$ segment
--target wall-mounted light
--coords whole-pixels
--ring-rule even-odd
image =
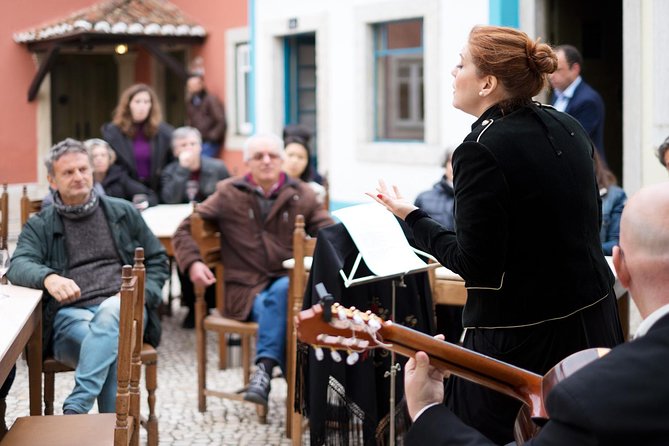
[[[115,46],[115,52],[120,55],[126,54],[128,51],[128,45],[126,44],[119,44]]]

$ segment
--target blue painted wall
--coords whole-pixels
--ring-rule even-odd
[[[517,28],[519,27],[519,6],[518,4],[519,0],[489,0],[489,24],[492,25],[505,26]]]

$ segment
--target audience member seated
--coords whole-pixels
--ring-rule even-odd
[[[664,140],[664,142],[658,147],[657,154],[658,158],[663,167],[669,171],[669,137]]]
[[[176,159],[166,166],[161,177],[161,198],[163,202],[168,204],[185,203],[203,200],[216,191],[216,184],[230,175],[222,160],[202,156],[202,143],[200,131],[193,127],[180,127],[173,132],[172,139],[173,153]],[[194,328],[194,304],[195,298],[193,285],[188,275],[179,271],[182,295],[182,304],[187,305],[188,311],[182,324],[184,328]],[[206,299],[210,309],[215,305],[215,298],[214,287],[208,287],[206,294]]]
[[[448,148],[445,153],[443,165],[444,173],[439,182],[435,183],[431,189],[421,192],[415,200],[414,205],[422,209],[449,231],[455,231],[455,222],[453,213],[454,199],[453,181],[452,150]],[[444,333],[448,342],[458,343],[463,329],[462,322],[462,307],[447,305],[438,305],[435,309],[438,332]]]
[[[162,246],[148,228],[137,210],[127,201],[96,194],[93,189],[93,169],[88,151],[81,142],[69,138],[52,147],[46,159],[46,165],[49,184],[55,192],[53,205],[29,219],[20,234],[7,276],[13,284],[45,290],[43,306],[43,347],[59,361],[75,369],[75,387],[63,404],[63,413],[68,414],[89,412],[97,398],[99,412],[114,412],[116,399],[116,368],[121,268],[123,264],[133,264],[135,247],[144,247],[146,262],[146,317],[145,341],[157,347],[160,337],[160,324],[156,310],[161,299],[162,288],[168,274],[166,254]]]
[[[92,160],[94,181],[100,184],[104,190],[106,195],[123,199],[134,202],[138,197],[145,196],[149,206],[154,206],[158,204],[158,199],[156,194],[149,188],[140,182],[130,177],[125,169],[116,164],[116,154],[109,144],[101,139],[95,138],[84,141],[84,145],[88,150]]]
[[[625,191],[617,185],[617,180],[615,176],[602,162],[596,150],[594,154],[595,168],[595,172],[602,202],[602,219],[600,233],[600,237],[604,254],[608,256],[612,255],[613,247],[618,244],[621,217],[627,198]]]
[[[642,189],[630,199],[622,215],[620,245],[613,249],[614,264],[621,283],[630,291],[643,319],[636,333],[635,340],[616,347],[609,353],[558,383],[547,396],[546,407],[550,419],[535,438],[524,444],[531,445],[665,445],[669,436],[669,407],[666,403],[669,399],[669,383],[666,378],[666,370],[669,365],[669,277],[666,272],[669,267],[669,234],[666,223],[669,219],[669,183],[664,183]],[[414,423],[406,438],[407,445],[490,445],[495,444],[474,429],[466,425],[442,403],[444,371],[430,365],[425,352],[420,352],[406,364],[405,373],[405,384],[408,409]]]
[[[247,140],[244,149],[244,159],[250,172],[242,177],[229,178],[218,184],[216,192],[196,208],[203,219],[215,222],[220,230],[222,261],[225,267],[225,301],[224,316],[241,321],[252,320],[258,323],[258,337],[256,347],[256,367],[245,396],[246,400],[267,406],[272,371],[275,366],[284,367],[285,355],[288,279],[287,272],[282,266],[282,261],[292,257],[292,237],[296,216],[301,213],[305,218],[307,232],[314,236],[318,228],[331,224],[331,218],[318,202],[312,190],[302,182],[293,180],[281,171],[283,155],[283,141],[275,135],[255,135]],[[192,282],[201,286],[211,286],[216,279],[211,271],[202,261],[199,250],[190,233],[190,219],[186,218],[178,228],[173,239],[176,259],[181,270],[188,273]]]
[[[418,195],[414,203],[418,207],[422,209],[430,215],[430,217],[438,222],[448,230],[455,231],[455,224],[453,214],[454,195],[453,184],[452,150],[447,149],[445,154],[443,163],[444,173],[440,180],[430,189],[422,192]]]
[[[180,127],[172,133],[172,149],[175,160],[166,166],[161,177],[161,201],[168,204],[185,203],[193,201],[202,201],[214,192],[218,182],[230,176],[223,160],[202,156],[202,141],[200,132],[195,127]]]
[[[173,129],[170,125],[162,121],[162,116],[160,104],[155,93],[147,84],[135,84],[124,91],[115,110],[112,122],[103,125],[101,130],[103,137],[112,147],[117,155],[116,163],[125,169],[131,178],[140,181],[149,187],[158,195],[160,191],[160,180],[163,169],[173,159],[171,149],[171,136]]]
[[[283,134],[285,149],[285,155],[283,165],[283,171],[287,173],[289,177],[301,180],[308,184],[314,191],[320,203],[325,203],[326,195],[326,190],[322,184],[322,179],[315,170],[312,165],[311,155],[309,145],[311,135],[308,129],[302,125],[290,125],[285,127]]]

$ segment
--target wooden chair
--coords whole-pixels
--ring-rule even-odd
[[[42,207],[43,199],[29,199],[27,191],[27,186],[23,186],[21,201],[20,200],[21,208],[21,227],[23,227],[31,215],[40,211]]]
[[[7,247],[8,237],[8,227],[9,223],[8,208],[8,199],[7,184],[2,184],[2,193],[0,196],[0,248]]]
[[[204,221],[197,212],[193,212],[190,220],[192,237],[199,246],[201,256],[205,264],[214,269],[216,278],[216,312],[208,314],[204,287],[195,286],[195,323],[198,378],[198,410],[202,412],[206,411],[206,396],[213,396],[235,400],[243,401],[243,395],[249,382],[250,373],[252,340],[257,334],[258,325],[254,322],[242,322],[222,316],[223,312],[225,295],[224,284],[224,269],[220,254],[220,235],[217,228],[213,223]],[[206,379],[207,360],[206,341],[206,334],[208,330],[219,334],[219,359],[221,367],[225,367],[225,359],[227,355],[227,344],[225,340],[225,335],[236,334],[240,336],[241,341],[243,376],[244,387],[234,392],[224,392],[207,388]],[[263,405],[255,405],[261,423],[266,423],[267,410]]]
[[[147,446],[157,446],[159,437],[158,424],[158,420],[155,411],[157,380],[157,371],[158,355],[156,349],[149,344],[143,342],[141,337],[138,342],[141,347],[141,362],[145,367],[145,382],[149,411],[148,417],[140,419],[140,423],[147,431]],[[61,363],[52,357],[47,357],[43,362],[42,368],[44,376],[44,403],[45,407],[44,411],[45,415],[53,415],[54,411],[55,389],[55,374],[61,372],[69,372],[74,370],[66,365]],[[145,273],[144,264],[144,253],[143,248],[137,248],[135,252],[134,265],[135,270],[141,271],[141,281],[143,286]]]
[[[301,440],[303,429],[303,419],[300,413],[294,410],[296,372],[296,355],[297,339],[294,324],[294,316],[298,314],[301,309],[307,280],[311,264],[309,260],[313,255],[316,242],[316,238],[309,237],[305,231],[305,223],[303,215],[297,215],[293,237],[293,256],[294,263],[289,276],[289,290],[287,328],[286,359],[287,390],[286,413],[286,436],[292,439],[293,445],[301,445]]]
[[[18,418],[0,444],[4,446],[31,445],[47,444],[53,446],[68,446],[74,444],[91,445],[137,446],[139,442],[138,422],[140,414],[139,393],[139,378],[141,341],[143,330],[143,286],[144,275],[139,269],[126,265],[122,270],[121,307],[119,331],[116,413],[51,416],[34,416]]]

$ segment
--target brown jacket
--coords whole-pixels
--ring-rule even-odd
[[[314,235],[319,228],[333,223],[327,211],[319,204],[313,191],[306,183],[289,179],[283,185],[265,221],[261,220],[260,206],[255,191],[242,176],[221,181],[217,186],[217,191],[196,208],[203,219],[217,222],[221,235],[221,249],[225,273],[225,316],[238,320],[248,319],[255,296],[267,286],[272,278],[286,275],[287,271],[282,268],[282,262],[292,257],[292,238],[296,215],[304,215],[307,233]],[[201,260],[199,250],[190,233],[190,218],[181,223],[172,240],[178,265],[181,271],[186,272],[195,261]]]
[[[205,91],[201,98],[202,102],[197,106],[193,104],[192,99],[187,102],[187,124],[198,129],[200,131],[203,141],[210,141],[221,145],[221,150],[224,146],[227,124],[225,110],[223,103],[214,95]]]

